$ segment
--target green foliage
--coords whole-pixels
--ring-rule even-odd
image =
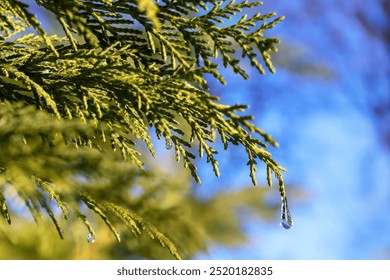
[[[244,78],[248,78],[242,63],[244,57],[261,73],[265,73],[262,62],[271,72],[275,71],[270,60],[270,52],[276,52],[278,39],[264,37],[264,33],[284,18],[276,18],[274,13],[237,18],[244,10],[259,6],[261,2],[187,1],[154,1],[102,0],[98,1],[78,0],[55,1],[51,0],[35,0],[37,4],[53,14],[66,36],[48,35],[25,3],[15,0],[0,0],[0,141],[3,154],[0,160],[0,210],[5,219],[11,224],[11,217],[6,195],[11,189],[22,199],[37,222],[45,215],[51,218],[60,236],[64,235],[56,208],[60,209],[64,219],[78,218],[94,238],[95,233],[87,217],[81,210],[85,206],[100,217],[119,241],[118,222],[123,223],[136,237],[144,233],[169,249],[173,256],[180,258],[177,248],[182,240],[178,237],[175,244],[157,228],[159,219],[154,219],[139,205],[131,190],[141,185],[146,201],[152,193],[148,189],[155,179],[147,160],[145,150],[156,157],[152,139],[152,132],[166,143],[167,148],[173,148],[176,161],[182,163],[197,183],[202,182],[197,174],[196,159],[205,155],[217,177],[219,172],[214,143],[220,141],[226,150],[230,145],[240,145],[246,150],[252,183],[257,184],[256,173],[257,158],[266,164],[268,184],[272,185],[272,174],[277,177],[282,198],[286,199],[282,171],[286,170],[277,163],[267,149],[268,144],[278,146],[274,139],[251,123],[252,117],[239,113],[247,109],[245,105],[222,105],[217,97],[208,92],[208,84],[205,76],[209,74],[222,83],[226,83],[218,68],[220,58],[224,67],[229,67]],[[154,212],[161,216],[170,215],[157,207]],[[28,27],[34,28],[36,33],[26,33]],[[169,184],[155,186],[155,188],[169,188]],[[235,54],[241,51],[241,58]]]
[[[191,191],[191,178],[185,169],[176,170],[178,174],[173,175],[167,170],[162,170],[158,163],[151,166],[154,176],[143,177],[137,183],[143,186],[143,192],[136,196],[129,196],[125,198],[127,207],[154,225],[158,226],[158,230],[174,243],[182,258],[187,259],[195,257],[200,252],[207,252],[210,245],[236,246],[246,242],[247,238],[242,232],[243,216],[247,217],[246,222],[253,222],[259,219],[271,221],[275,218],[277,206],[261,203],[266,193],[263,188],[245,188],[232,192],[224,192],[207,200],[194,197]],[[87,231],[81,219],[70,219],[65,222],[59,221],[64,232],[63,241],[55,235],[55,230],[50,230],[50,223],[45,220],[40,220],[37,226],[32,222],[26,221],[27,210],[23,210],[13,215],[12,227],[0,225],[0,259],[127,259],[131,258],[164,259],[173,259],[170,251],[159,245],[159,240],[151,240],[147,234],[142,234],[135,238],[133,233],[122,223],[115,223],[115,228],[120,234],[121,242],[117,242],[103,222],[84,208],[83,213],[96,231],[96,240],[93,244],[86,242]],[[123,197],[113,198],[109,189],[104,189],[103,197],[109,197],[113,200],[123,201]],[[11,200],[16,200],[17,196],[10,187],[6,193]],[[123,185],[115,193],[125,193],[126,189]],[[253,219],[248,221],[248,215]],[[171,161],[165,160],[165,164]]]

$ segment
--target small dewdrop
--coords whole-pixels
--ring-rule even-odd
[[[95,236],[93,234],[89,233],[87,236],[87,241],[90,243],[94,243],[95,241]]]

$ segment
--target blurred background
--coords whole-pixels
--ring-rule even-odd
[[[177,220],[168,221],[166,231],[178,226],[178,242],[196,242],[186,254],[191,259],[317,259],[390,259],[390,12],[389,0],[351,1],[321,0],[267,1],[249,14],[274,12],[287,18],[264,35],[282,39],[278,52],[272,57],[278,73],[261,76],[248,65],[247,69],[250,79],[246,81],[229,70],[222,70],[229,84],[223,86],[210,79],[211,92],[221,97],[221,102],[229,104],[249,104],[249,110],[245,113],[254,115],[256,124],[274,137],[281,147],[270,149],[277,161],[289,170],[284,176],[294,225],[289,231],[279,225],[280,196],[276,188],[252,187],[244,151],[240,149],[229,149],[219,154],[221,177],[215,178],[211,167],[202,160],[198,162],[202,185],[193,185],[188,173],[179,168],[176,176],[171,178],[172,168],[178,168],[171,158],[172,151],[166,151],[164,143],[155,142],[160,154],[156,162],[163,178],[156,179],[154,184],[167,186],[168,193],[157,197],[157,205],[182,205],[199,223],[197,232],[186,232],[175,223],[185,214],[178,207]],[[143,239],[128,238],[127,249],[116,242],[107,230],[98,230],[95,244],[86,243],[86,230],[71,223],[66,232],[72,231],[64,241],[59,239],[55,231],[51,231],[52,237],[47,238],[47,227],[24,223],[26,218],[21,214],[22,221],[14,219],[12,227],[0,227],[0,259],[63,259],[169,258],[169,253],[162,253]],[[33,5],[40,21],[49,29],[51,22]],[[258,178],[260,185],[266,185],[265,168],[259,168]],[[150,215],[150,220],[158,223],[162,217]],[[189,192],[183,199],[178,196]]]
[[[212,90],[218,91],[223,101],[230,103],[246,103],[250,105],[250,113],[256,116],[256,124],[270,133],[281,145],[273,151],[275,159],[289,169],[284,178],[287,182],[290,208],[295,226],[287,232],[275,223],[246,223],[245,230],[249,233],[251,242],[238,248],[222,248],[217,246],[207,255],[201,254],[198,258],[228,259],[390,259],[390,41],[390,2],[385,0],[364,1],[358,0],[345,1],[325,0],[297,0],[293,1],[265,1],[260,11],[276,11],[278,15],[283,15],[287,18],[272,30],[272,35],[282,39],[278,55],[274,57],[277,64],[277,74],[259,77],[253,72],[248,82],[234,76],[227,78],[228,86],[213,85]],[[249,185],[249,178],[244,165],[236,163],[242,159],[239,153],[220,157],[224,182],[229,185]],[[209,185],[221,184],[211,176],[207,176]]]

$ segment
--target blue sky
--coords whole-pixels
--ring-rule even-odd
[[[272,9],[287,19],[274,29],[271,35],[282,39],[281,52],[294,48],[295,52],[290,53],[290,65],[288,69],[279,64],[276,75],[269,74],[260,77],[253,72],[249,81],[231,77],[226,88],[215,84],[214,88],[226,103],[248,103],[251,107],[249,111],[256,115],[256,123],[274,136],[280,144],[280,148],[273,151],[275,158],[290,170],[285,175],[286,181],[303,188],[306,194],[303,200],[291,196],[289,202],[294,221],[294,227],[287,231],[276,224],[244,224],[251,239],[251,243],[238,248],[213,248],[208,255],[202,255],[198,258],[225,259],[390,259],[390,153],[383,140],[379,120],[372,114],[373,104],[390,101],[390,67],[389,50],[379,37],[380,33],[390,23],[378,1],[353,1],[317,0],[299,1],[266,1],[262,11]],[[228,155],[226,160],[221,159],[222,172],[235,175],[222,177],[222,182],[207,176],[209,185],[231,182],[240,185],[250,183],[246,166],[237,170],[237,164],[230,164],[235,156]],[[303,74],[298,70],[301,65],[311,66]],[[365,19],[373,29],[369,30],[358,17]],[[323,68],[324,76],[315,70]],[[277,60],[283,61],[283,52]]]

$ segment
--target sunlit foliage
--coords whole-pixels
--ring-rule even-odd
[[[259,73],[274,72],[270,54],[277,51],[278,39],[265,37],[264,33],[283,19],[274,13],[256,14],[249,18],[244,14],[245,10],[261,5],[260,2],[238,1],[187,1],[67,0],[63,1],[39,0],[34,1],[54,16],[64,35],[48,34],[25,1],[0,0],[0,141],[2,152],[0,160],[0,212],[8,223],[12,222],[12,211],[20,220],[22,210],[14,206],[22,202],[36,222],[51,219],[60,237],[64,238],[68,230],[62,224],[65,219],[72,225],[77,220],[84,225],[91,243],[97,237],[91,212],[100,218],[118,241],[122,240],[123,227],[138,238],[128,242],[128,248],[135,248],[134,256],[153,258],[166,258],[165,253],[150,253],[158,252],[145,237],[155,240],[177,259],[193,256],[195,252],[205,249],[209,238],[213,235],[212,225],[217,225],[220,208],[215,212],[209,210],[219,203],[218,199],[204,203],[187,194],[174,201],[174,192],[180,192],[171,173],[165,180],[148,161],[148,155],[156,156],[153,140],[154,135],[165,142],[167,148],[200,185],[201,180],[197,173],[196,159],[205,156],[218,177],[220,173],[213,143],[220,141],[226,150],[231,145],[242,146],[248,157],[248,165],[253,184],[257,184],[256,169],[258,159],[266,165],[268,185],[272,186],[272,175],[276,177],[285,208],[287,203],[282,172],[286,170],[277,163],[267,149],[267,145],[277,146],[276,141],[261,129],[251,124],[252,116],[243,115],[246,105],[223,105],[209,90],[206,74],[222,83],[227,83],[217,68],[221,66],[230,68],[245,79],[249,78],[244,69],[246,63],[256,68]],[[237,221],[225,227],[239,235]],[[181,183],[186,191],[190,185],[189,179]],[[284,218],[288,223],[291,219],[287,209]],[[225,208],[235,207],[233,202]],[[197,208],[196,216],[190,212]],[[248,196],[241,201],[251,201]]]

